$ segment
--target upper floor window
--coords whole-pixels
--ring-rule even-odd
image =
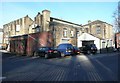
[[[20,20],[20,25],[22,25],[22,17]]]
[[[70,32],[72,38],[74,35],[74,31],[72,30]]]
[[[9,32],[10,30],[11,32],[11,25],[9,24],[7,28]]]
[[[78,32],[77,30],[77,36],[81,35],[80,34],[79,30]]]
[[[86,28],[86,32],[88,33],[88,28]]]
[[[20,25],[16,25],[16,31],[20,31]]]
[[[101,32],[101,28],[102,27],[98,26],[96,28],[96,34],[100,34]]]
[[[11,23],[10,27],[10,31],[14,30],[13,29],[13,25]]]
[[[66,37],[67,37],[67,29],[65,27],[63,30],[63,36]]]
[[[36,32],[40,32],[40,28],[36,28]]]
[[[40,26],[37,25],[35,28],[36,28],[36,32],[40,32]]]

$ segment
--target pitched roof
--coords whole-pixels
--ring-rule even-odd
[[[110,24],[106,22],[100,20],[97,20],[93,21],[87,24],[83,25],[84,26],[91,24],[103,23],[113,26],[113,25]]]
[[[88,33],[87,34],[89,34],[97,38],[101,39],[101,40],[104,40],[105,39],[94,34]],[[86,33],[86,32],[85,32]]]
[[[49,18],[52,19],[53,19],[64,22],[75,25],[79,26],[83,26],[80,24],[78,24],[67,21],[60,19],[52,17]]]
[[[33,19],[27,15],[26,16],[19,18],[15,20],[9,22],[3,25],[3,26],[9,24],[10,23],[18,20],[26,17],[30,18],[31,21],[33,21]]]

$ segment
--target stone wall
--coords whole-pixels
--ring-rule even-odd
[[[7,24],[3,25],[3,43],[7,43],[7,45],[9,41],[8,38],[12,36],[16,36],[26,34],[30,33],[29,32],[29,27],[33,22],[33,21],[28,15],[24,17],[13,21]]]
[[[62,43],[62,39],[66,38],[67,40],[68,38],[68,43],[72,43],[71,44],[76,46],[77,44],[77,33],[76,35],[77,31],[76,27],[74,27],[70,25],[60,23],[54,22],[50,27],[50,31],[53,32],[54,40],[55,38],[54,43],[55,45],[53,46],[57,46]],[[63,35],[64,28],[68,29],[67,30],[67,35],[65,38]],[[71,36],[71,32],[69,31],[73,31],[74,36],[73,37]]]

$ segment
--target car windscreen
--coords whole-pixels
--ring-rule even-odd
[[[39,48],[39,50],[44,50],[42,51],[49,50],[53,50],[55,48],[45,47],[41,47],[43,48]]]
[[[67,49],[73,49],[73,46],[71,45],[67,45]]]
[[[92,47],[96,48],[96,45],[95,44],[91,44],[91,48]]]

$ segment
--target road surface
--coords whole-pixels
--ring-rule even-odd
[[[82,55],[84,54],[73,56],[68,56],[60,58],[56,58],[46,59],[38,57],[19,56],[14,55],[16,54],[3,53],[2,56],[2,78],[3,82],[8,81],[118,81],[118,59],[119,53],[109,53],[105,54],[87,55]]]

